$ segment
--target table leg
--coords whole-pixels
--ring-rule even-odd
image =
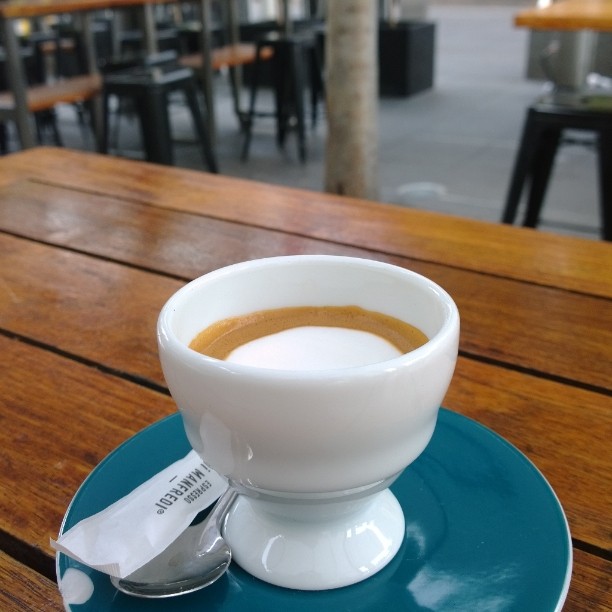
[[[282,0],[280,3],[280,9],[282,24],[283,33],[285,37],[290,36],[293,32],[292,22],[290,17],[290,13],[289,4],[288,0]]]
[[[241,129],[245,130],[245,123],[246,119],[245,114],[241,107],[241,103],[240,94],[242,90],[242,66],[231,66],[230,70],[231,88],[234,107],[234,110],[240,124]],[[240,39],[237,12],[236,0],[230,0],[227,5],[227,14],[229,41],[230,45],[237,45]]]
[[[145,46],[147,54],[154,54],[158,52],[157,37],[154,10],[154,6],[149,3],[143,5],[144,30],[145,42]]]
[[[26,79],[18,42],[11,19],[2,19],[2,33],[5,47],[7,63],[7,77],[9,86],[13,95],[15,108],[13,112],[13,116],[16,123],[21,145],[24,149],[34,147],[36,143],[33,127],[27,101],[27,90]]]
[[[555,84],[559,86],[579,90],[585,86],[589,73],[593,71],[595,48],[597,41],[597,33],[585,30],[576,32],[563,32],[559,33],[560,44],[558,56],[556,60],[557,72]]]
[[[210,26],[211,22],[210,5],[210,0],[200,0],[200,14],[202,26],[201,31],[201,50],[203,58],[202,65],[202,84],[207,114],[208,132],[211,144],[213,155],[216,149],[216,124],[212,82],[213,76],[211,61],[211,49]]]

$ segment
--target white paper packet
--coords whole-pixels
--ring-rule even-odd
[[[100,512],[83,520],[59,537],[57,541],[51,540],[51,547],[97,570],[119,578],[125,578],[162,552],[187,528],[197,514],[213,503],[227,488],[226,480],[206,465],[194,450],[182,459],[172,464],[119,500]]]

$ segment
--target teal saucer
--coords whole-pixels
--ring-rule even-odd
[[[569,589],[572,561],[571,540],[567,522],[556,495],[542,475],[523,454],[491,430],[463,416],[441,408],[435,434],[424,452],[391,487],[403,508],[406,520],[406,538],[397,556],[383,570],[361,583],[340,589],[316,592],[290,590],[272,586],[251,576],[234,563],[224,577],[207,589],[169,600],[141,600],[121,594],[113,588],[108,577],[59,553],[57,557],[57,580],[89,585],[89,591],[64,588],[66,609],[72,612],[105,611],[201,610],[230,612],[283,610],[300,611],[334,610],[348,612],[386,609],[417,611],[468,611],[480,610],[542,612],[560,611]],[[76,494],[64,518],[62,532],[120,498],[190,450],[178,413],[154,424],[132,437],[110,454],[91,473]]]

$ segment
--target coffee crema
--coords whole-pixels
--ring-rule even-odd
[[[314,337],[314,327],[318,330],[325,328],[330,330],[324,338],[325,351],[331,350],[342,335],[339,331],[334,334],[331,330],[351,330],[375,336],[380,344],[386,344],[394,353],[376,348],[368,349],[373,359],[364,363],[382,361],[411,351],[425,344],[428,340],[427,336],[417,328],[399,319],[377,312],[350,305],[351,306],[311,306],[289,307],[259,311],[218,321],[201,331],[190,343],[190,348],[208,356],[223,360],[231,360],[232,353],[250,343],[294,329],[313,328],[313,332],[310,336]],[[309,333],[295,336],[295,342],[302,344],[310,340]],[[353,340],[354,348],[363,347],[363,337],[356,335]],[[279,340],[276,346],[272,344],[272,351],[277,345],[280,352],[285,349]],[[350,341],[345,350],[351,351]],[[380,358],[376,358],[377,351],[381,351]],[[341,357],[338,366],[343,365]]]

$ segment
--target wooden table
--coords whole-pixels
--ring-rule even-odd
[[[533,8],[522,10],[515,15],[515,25],[535,29],[558,30],[576,30],[585,29],[599,31],[612,31],[612,2],[608,0],[563,0],[542,8]]]
[[[516,26],[539,30],[560,32],[561,40],[560,55],[557,59],[566,80],[557,84],[579,89],[585,84],[587,76],[593,69],[595,52],[597,41],[597,32],[612,32],[612,0],[562,0],[544,7],[521,10],[515,15],[514,22]]]
[[[225,265],[258,257],[303,253],[345,254],[393,262],[429,276],[453,294],[463,318],[458,369],[443,405],[492,427],[530,457],[554,487],[566,512],[574,541],[574,573],[565,611],[610,610],[612,458],[612,244],[558,236],[534,230],[480,222],[371,202],[65,150],[36,148],[0,159],[0,354],[2,378],[0,444],[0,569],[0,610],[61,610],[49,537],[56,536],[66,507],[81,482],[104,456],[132,434],[176,409],[167,393],[158,361],[155,333],[156,317],[166,299],[188,280]]]

